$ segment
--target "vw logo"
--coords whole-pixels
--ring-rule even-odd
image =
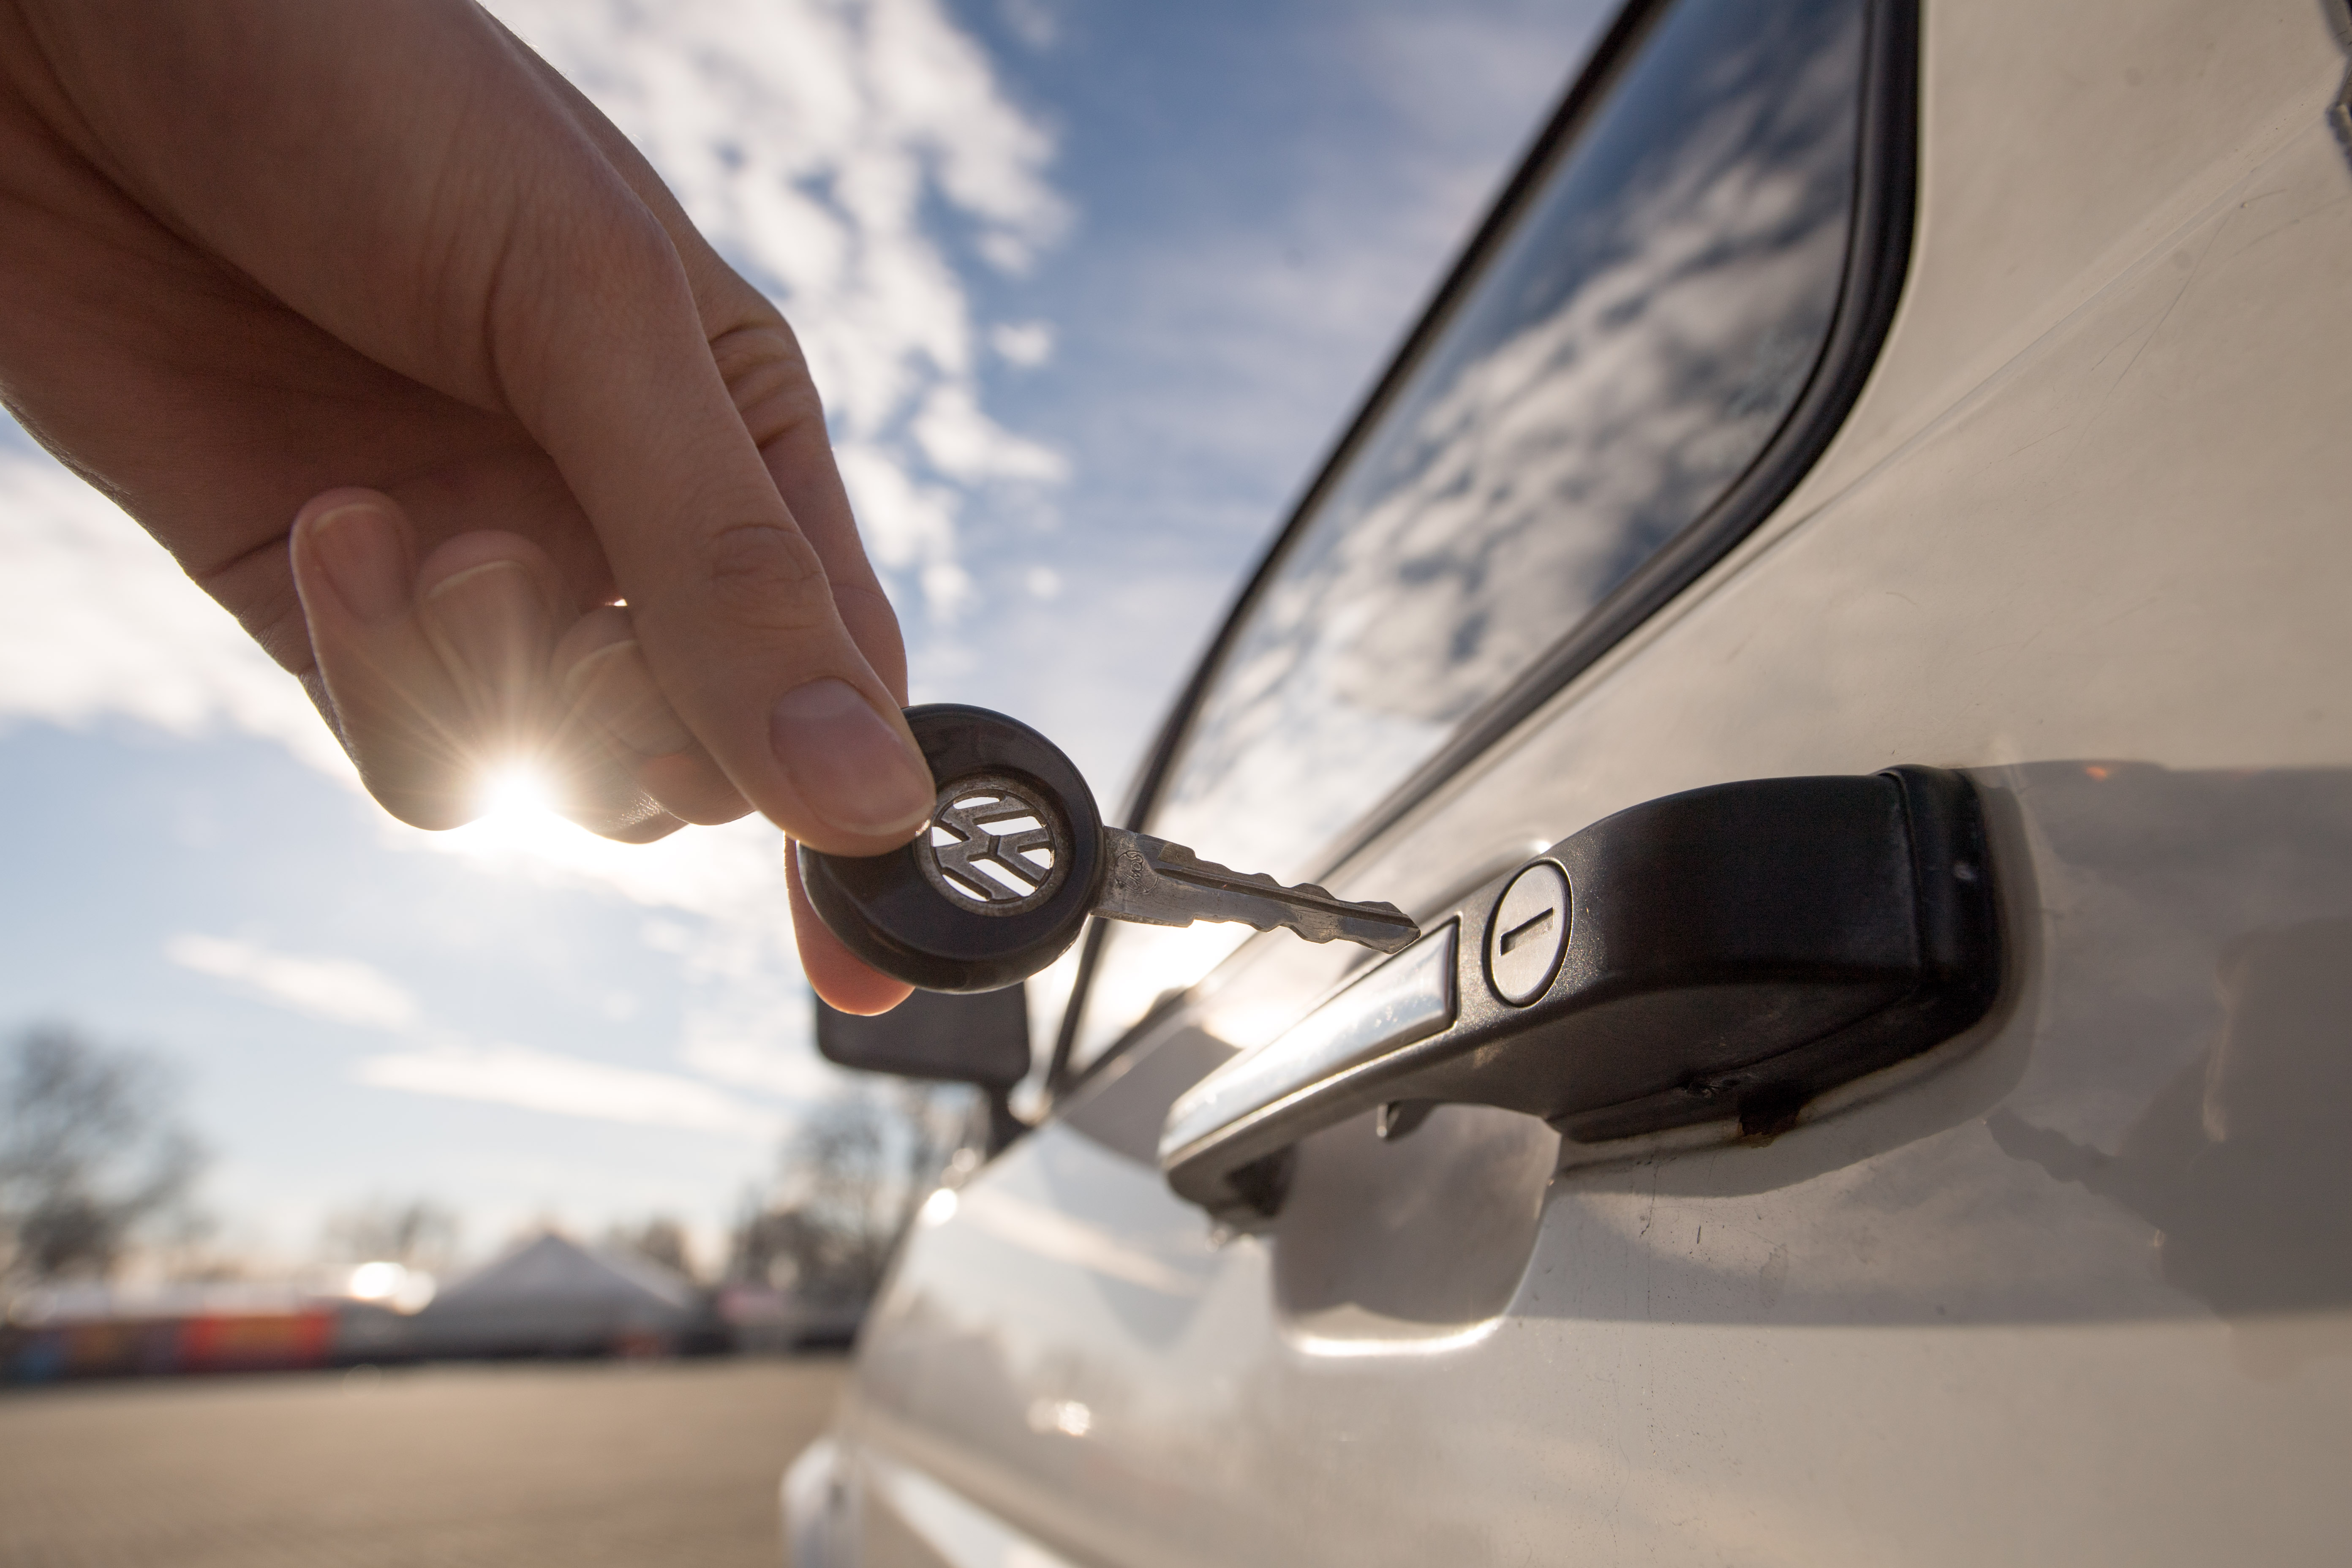
[[[1066,873],[1070,847],[1067,827],[1056,803],[1034,784],[1008,775],[982,774],[956,781],[942,790],[930,825],[915,842],[915,858],[928,879],[960,908],[991,916],[1017,914],[1042,905],[1059,887]]]

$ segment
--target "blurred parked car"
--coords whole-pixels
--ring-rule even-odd
[[[1437,942],[1390,960],[1229,926],[1090,931],[1033,1130],[930,1204],[867,1323],[840,1420],[785,1482],[799,1565],[1629,1563],[2341,1562],[2352,1419],[2352,138],[2338,0],[1637,0],[1614,25],[1261,567],[1179,703],[1126,820],[1234,864],[1403,904]],[[1647,943],[1696,955],[1601,1029],[1551,1008],[1639,906]],[[1549,864],[1562,904],[1508,904],[1520,868]],[[1881,868],[1848,885],[1823,866],[1863,845]],[[1551,966],[1514,980],[1516,931]],[[1830,963],[1888,930],[1891,957]]]

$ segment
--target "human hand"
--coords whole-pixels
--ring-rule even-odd
[[[310,692],[377,800],[404,822],[442,829],[475,816],[485,768],[528,759],[553,772],[576,820],[631,842],[760,810],[792,836],[834,854],[879,854],[908,839],[932,807],[932,783],[902,719],[906,669],[898,624],[859,542],[804,361],[782,315],[716,256],[643,160],[591,105],[469,0],[0,0],[0,395],[39,441],[124,507]],[[804,967],[820,995],[851,1012],[880,1012],[907,990],[857,963],[815,919],[794,877],[791,900]]]

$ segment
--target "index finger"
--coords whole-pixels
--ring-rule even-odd
[[[664,228],[680,258],[710,342],[712,356],[780,493],[824,566],[838,615],[868,662],[901,705],[908,696],[904,647],[896,616],[863,546],[824,422],[822,407],[796,338],[782,317],[716,253],[646,159],[577,88],[508,30],[509,43]]]

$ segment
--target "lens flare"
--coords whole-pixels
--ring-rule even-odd
[[[556,812],[557,795],[552,781],[542,768],[529,763],[516,763],[499,768],[484,778],[481,793],[485,818],[521,820],[554,816]]]
[[[488,864],[511,865],[520,862],[571,859],[576,840],[589,837],[560,813],[562,794],[552,773],[533,760],[508,762],[479,775],[475,797],[479,814],[467,825],[442,837],[446,846]]]

